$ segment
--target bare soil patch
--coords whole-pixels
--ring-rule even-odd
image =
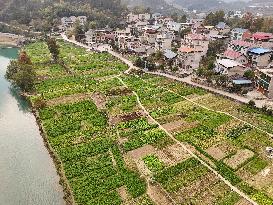
[[[87,99],[91,99],[92,94],[88,93],[89,94],[83,93],[79,93],[81,94],[76,94],[72,95],[64,96],[58,98],[52,99],[47,101],[46,104],[49,106],[54,106],[62,104],[68,104],[77,102],[82,101]]]
[[[91,96],[92,99],[96,105],[98,109],[105,109],[106,103],[106,98],[103,94],[96,92],[97,93],[93,93]]]
[[[173,144],[161,150],[159,150],[157,151],[157,155],[163,162],[165,164],[169,166],[170,166],[174,165],[191,157],[191,156],[188,152],[184,150],[182,146],[178,144]]]
[[[220,160],[224,158],[229,154],[235,151],[235,148],[231,145],[227,143],[221,143],[223,144],[219,144],[211,147],[206,150],[207,153],[217,160]]]
[[[132,159],[137,168],[142,174],[142,175],[146,176],[150,176],[152,174],[151,172],[145,164],[143,160],[142,159],[146,156],[151,154],[155,154],[156,153],[156,149],[153,146],[149,145],[145,145],[145,146],[129,152],[125,155],[131,159]]]
[[[211,184],[215,184],[218,180],[218,179],[214,173],[210,172],[205,175],[199,180],[195,181],[190,185],[186,187],[181,188],[178,192],[174,193],[171,194],[172,197],[177,203],[182,204],[186,204],[186,201],[192,199],[196,198],[199,194],[203,192],[211,186]]]
[[[224,160],[225,163],[229,166],[234,169],[238,168],[239,166],[240,165],[250,158],[254,156],[254,153],[252,151],[245,149],[241,150],[239,150],[236,154],[229,158]]]
[[[117,192],[118,192],[120,196],[123,201],[127,201],[129,197],[129,196],[125,187],[126,186],[123,186],[119,188],[118,187]]]
[[[245,199],[243,198],[242,198],[234,205],[253,205]]]
[[[154,204],[161,205],[174,205],[173,201],[172,200],[168,194],[165,191],[162,187],[157,184],[153,184],[149,183],[148,186],[147,193],[151,199],[156,203]]]
[[[107,96],[119,96],[130,95],[132,94],[132,90],[126,87],[119,87],[117,88],[111,89],[107,94]]]
[[[146,145],[142,147],[131,151],[127,153],[129,154],[128,155],[132,157],[135,160],[141,159],[146,156],[152,154],[153,154],[157,151],[156,150],[152,145]]]
[[[188,123],[183,120],[177,120],[179,121],[175,121],[167,123],[163,125],[162,126],[169,132],[171,132],[179,128],[188,124]]]
[[[142,117],[142,113],[140,112],[132,112],[134,113],[127,114],[120,116],[121,120],[124,122],[137,119],[138,118]]]
[[[246,181],[251,185],[255,187],[255,188],[264,190],[270,197],[273,197],[273,166],[269,167],[268,167],[253,177]]]
[[[116,125],[122,121],[123,120],[119,117],[121,116],[114,116],[110,115],[109,117],[108,115],[108,121],[109,125]]]

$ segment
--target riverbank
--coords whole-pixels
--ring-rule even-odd
[[[31,109],[25,98],[18,94],[18,90],[12,86],[10,84],[4,77],[9,61],[17,58],[18,49],[12,48],[7,48],[5,49],[0,49],[0,131],[0,147],[1,151],[0,162],[0,179],[1,183],[0,190],[0,194],[1,204],[34,204],[45,205],[50,204],[63,205],[65,204],[63,190],[59,183],[60,178],[57,173],[52,159],[49,155],[39,131],[39,127],[37,126],[35,116],[32,114]]]
[[[0,40],[0,48],[20,48],[20,46],[18,46],[16,42],[1,42]]]
[[[22,36],[10,33],[4,33],[0,32],[0,47],[20,47],[19,44],[19,42],[23,41],[24,37]]]
[[[58,174],[60,178],[59,184],[62,186],[64,194],[64,199],[66,203],[66,205],[74,205],[76,204],[73,196],[72,190],[65,175],[63,165],[58,155],[54,150],[50,144],[44,128],[43,126],[38,112],[33,105],[30,100],[28,100],[32,108],[32,112],[35,117],[36,121],[37,124],[39,128],[40,134],[42,136],[44,144],[53,161]]]

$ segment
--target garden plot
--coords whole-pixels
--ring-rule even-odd
[[[244,199],[240,199],[235,205],[253,205],[251,203]]]
[[[138,169],[142,174],[147,176],[151,174],[150,170],[148,168],[145,164],[143,160],[142,159],[147,156],[150,155],[154,154],[156,151],[156,150],[153,146],[149,145],[146,145],[142,147],[129,152],[127,154],[134,162],[136,165]]]
[[[163,125],[162,125],[164,129],[165,129],[169,132],[172,132],[179,129],[179,128],[183,127],[187,124],[189,124],[183,120],[177,120],[179,121],[175,121],[167,123]]]
[[[264,190],[269,197],[273,197],[273,167],[272,165],[267,167],[260,172],[254,176],[248,179],[247,181],[249,184],[257,189]]]
[[[173,201],[169,195],[159,184],[155,183],[149,183],[148,186],[147,193],[151,199],[156,203],[154,204],[161,205],[175,205],[174,201]]]
[[[186,151],[184,149],[181,145],[177,144],[174,144],[167,147],[157,151],[156,153],[160,160],[165,164],[169,166],[172,166],[187,159],[191,157],[191,155]]]
[[[236,148],[234,146],[227,142],[222,142],[222,143],[215,145],[207,149],[206,152],[215,159],[218,160],[220,160],[226,157],[230,154],[236,151]]]
[[[141,101],[150,114],[170,131],[175,133],[175,137],[205,161],[209,161],[212,167],[232,184],[241,189],[260,204],[272,205],[272,201],[263,191],[272,197],[272,186],[271,171],[266,171],[272,162],[265,157],[265,147],[273,145],[272,140],[262,132],[250,127],[224,114],[206,110],[180,96],[187,96],[212,108],[233,113],[239,117],[251,121],[261,128],[272,131],[273,126],[270,117],[256,112],[252,113],[247,109],[239,104],[208,93],[201,89],[190,87],[182,83],[146,74],[120,75],[129,88],[124,87],[119,80],[113,77],[128,68],[118,60],[106,54],[87,53],[84,49],[78,48],[65,43],[61,43],[61,57],[70,68],[74,70],[75,76],[58,76],[58,68],[37,68],[43,74],[52,74],[56,71],[57,77],[46,79],[36,85],[38,95],[43,96],[45,100],[55,102],[51,107],[47,106],[39,111],[41,122],[50,144],[58,155],[64,167],[65,173],[73,192],[77,204],[108,205],[132,204],[139,205],[166,204],[172,204],[173,200],[177,203],[186,204],[226,204],[231,205],[240,203],[238,195],[233,192],[208,169],[197,160],[191,157],[163,131],[155,124],[148,120],[146,115],[141,110],[134,95],[133,91],[139,95]],[[253,157],[249,156],[245,160],[233,153],[245,149],[251,150]],[[93,94],[93,100],[81,99],[77,102],[72,101],[72,97]],[[31,48],[33,61],[39,63],[40,55],[35,56],[38,48]],[[222,160],[231,160],[233,156],[237,171],[230,168],[233,162],[227,162],[228,166]],[[47,62],[48,51],[45,50],[43,62]],[[154,183],[150,184],[150,179],[154,179]],[[65,104],[60,99],[67,99]],[[115,122],[111,124],[111,117]],[[240,177],[245,173],[245,177]]]
[[[218,181],[217,176],[210,172],[200,178],[200,180],[197,180],[195,181],[191,184],[187,186],[183,187],[179,190],[177,192],[171,193],[172,198],[179,204],[185,204],[190,202],[190,201],[195,199],[199,194],[204,192],[211,184],[215,184]]]
[[[128,201],[123,202],[123,205],[156,205],[147,194],[143,194],[145,195],[139,197],[135,199],[132,199]]]
[[[87,93],[81,93],[79,94],[75,94],[66,96],[62,96],[58,98],[53,99],[46,101],[46,104],[49,106],[54,106],[64,104],[71,104],[77,102],[86,100],[91,99],[92,95]]]
[[[254,156],[254,153],[251,151],[247,149],[242,149],[244,150],[238,150],[236,154],[226,159],[224,159],[224,162],[229,166],[234,169],[236,169],[245,162],[250,159]]]
[[[98,109],[102,109],[101,110],[106,108],[106,105],[107,101],[106,96],[105,96],[102,94],[98,92],[96,92],[91,95],[91,99],[92,99]]]

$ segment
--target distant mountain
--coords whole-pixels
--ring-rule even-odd
[[[194,10],[207,12],[208,11],[213,11],[221,9],[226,10],[234,9],[238,9],[243,8],[246,4],[245,0],[241,1],[235,0],[165,0],[167,1],[171,4],[179,6],[185,8],[189,10]],[[199,2],[201,1],[202,3]]]

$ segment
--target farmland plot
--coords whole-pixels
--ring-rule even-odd
[[[272,204],[273,193],[272,162],[266,155],[265,150],[266,146],[273,146],[272,140],[263,132],[225,113],[215,112],[215,110],[225,111],[269,132],[273,125],[270,117],[257,113],[252,114],[243,106],[232,101],[210,94],[203,90],[161,77],[138,73],[128,75],[120,74],[128,67],[108,54],[91,53],[81,48],[75,47],[63,42],[59,42],[61,50],[61,58],[74,74],[70,74],[60,68],[41,67],[42,62],[46,64],[51,60],[48,51],[36,52],[41,49],[47,50],[43,42],[29,45],[28,50],[41,75],[47,77],[38,81],[36,85],[36,95],[31,97],[32,102],[39,96],[45,100],[46,106],[39,110],[39,116],[41,124],[50,144],[61,160],[65,174],[77,204],[134,204],[138,205],[167,204],[220,204],[236,204],[245,203],[244,199],[235,192],[197,159],[187,152],[182,145],[189,147],[196,155],[209,164],[220,174],[230,182],[260,204]],[[142,109],[135,93],[150,115],[177,139],[181,144],[174,140],[157,124],[152,121]],[[121,83],[116,74],[122,79],[127,86]]]

